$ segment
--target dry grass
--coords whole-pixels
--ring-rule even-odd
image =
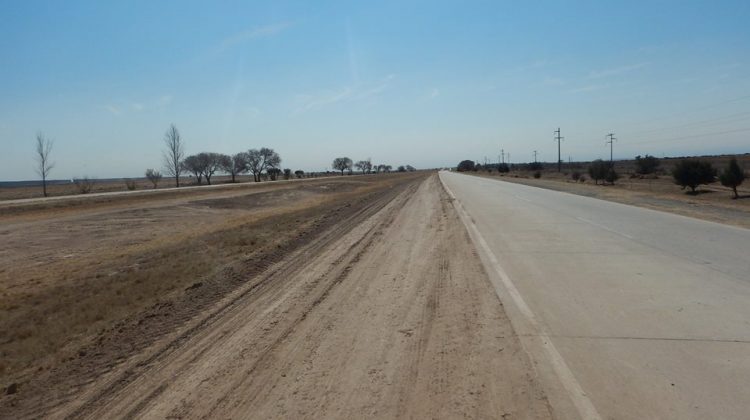
[[[1,232],[8,240],[0,252],[0,260],[9,264],[0,268],[0,380],[19,375],[25,370],[49,367],[75,355],[82,343],[121,320],[158,303],[180,298],[190,286],[212,278],[220,278],[228,266],[251,261],[261,262],[284,250],[287,244],[315,230],[319,218],[344,203],[393,186],[404,179],[396,177],[361,177],[303,184],[279,184],[229,197],[221,193],[203,194],[160,208],[158,200],[122,202],[103,212],[96,207],[76,217],[53,208],[37,214],[31,223],[20,213],[7,218],[9,229]],[[38,240],[25,240],[24,232],[41,232]]]

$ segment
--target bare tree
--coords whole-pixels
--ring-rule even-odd
[[[158,184],[161,180],[162,179],[162,175],[160,172],[153,169],[147,169],[145,173],[146,178],[153,184],[153,188],[156,189]]]
[[[253,174],[255,182],[260,182],[260,178],[263,171],[272,168],[278,169],[281,162],[280,156],[272,149],[263,147],[265,148],[257,149],[252,149],[247,152],[247,169]]]
[[[198,185],[202,184],[203,168],[202,164],[198,155],[192,155],[185,158],[181,163],[181,169],[186,172],[191,173],[196,176],[197,181]]]
[[[180,187],[179,180],[180,175],[183,170],[182,162],[184,155],[184,145],[181,139],[180,133],[175,125],[171,124],[164,137],[164,141],[166,146],[163,157],[166,173],[175,178],[176,187]]]
[[[211,178],[215,172],[221,168],[222,164],[222,159],[223,155],[216,153],[211,153],[203,152],[198,155],[203,170],[203,174],[208,184],[211,185]]]
[[[342,176],[343,176],[344,169],[345,170],[351,170],[352,166],[352,161],[350,158],[346,157],[335,158],[332,164],[332,168],[340,171]]]
[[[236,182],[236,176],[242,173],[247,172],[247,161],[248,163],[247,153],[241,153],[236,154],[232,156],[222,155],[222,170],[230,174],[232,179],[232,183]]]
[[[52,168],[54,168],[55,163],[50,161],[50,156],[53,144],[52,140],[45,137],[40,131],[36,136],[36,156],[35,158],[37,162],[36,171],[42,179],[44,197],[48,196],[46,187],[47,185],[47,179]]]
[[[370,159],[366,159],[368,160],[364,160],[356,162],[354,166],[361,171],[362,171],[362,174],[369,173],[372,169],[372,164]]]

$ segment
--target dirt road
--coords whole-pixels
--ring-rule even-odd
[[[363,418],[404,417],[427,418],[549,418],[548,404],[527,359],[463,227],[435,174],[401,193],[384,208],[340,237],[332,234],[303,248],[266,270],[257,280],[239,289],[195,319],[68,396],[66,402],[44,412],[25,413],[56,418],[106,418],[129,417],[166,418]]]

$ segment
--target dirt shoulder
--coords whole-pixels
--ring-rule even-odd
[[[525,173],[507,174],[499,175],[495,173],[477,172],[475,175],[581,195],[678,214],[682,215],[746,228],[750,228],[750,191],[740,188],[741,199],[732,200],[730,190],[717,185],[703,186],[699,188],[700,193],[695,195],[686,194],[665,175],[655,179],[631,179],[625,176],[614,185],[595,185],[590,179],[583,182],[573,182],[568,174],[559,174],[545,171],[540,179],[536,179]]]
[[[59,395],[54,405],[44,395],[22,409],[20,404],[10,413],[30,416],[92,418],[132,417],[193,418],[275,417],[302,418],[509,418],[550,418],[549,407],[528,360],[488,280],[470,240],[435,175],[408,186],[366,208],[371,212],[348,228],[344,219],[318,238],[292,252],[168,334],[137,352],[125,352],[123,361]]]
[[[3,398],[0,405],[13,404],[43,389],[72,386],[68,380],[112,368],[130,353],[141,349],[245,283],[274,263],[333,228],[346,230],[383,205],[409,185],[425,177],[425,173],[376,177],[347,177],[291,184],[267,185],[246,189],[182,195],[144,202],[139,199],[105,203],[74,204],[76,210],[31,207],[32,217],[22,212],[0,216],[0,354],[0,384],[3,390],[16,383],[17,393]]]

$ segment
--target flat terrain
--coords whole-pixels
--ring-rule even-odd
[[[746,182],[737,189],[741,199],[732,199],[733,194],[729,188],[723,186],[718,182],[699,186],[697,194],[688,194],[673,182],[670,172],[673,165],[681,159],[674,158],[663,160],[659,174],[644,176],[634,176],[635,166],[634,161],[617,161],[615,167],[621,177],[614,185],[597,185],[589,178],[585,164],[565,165],[562,172],[558,172],[548,164],[546,169],[541,172],[541,178],[535,179],[532,171],[515,171],[505,174],[495,172],[480,171],[472,173],[484,177],[499,178],[507,181],[592,197],[664,211],[742,227],[750,228],[750,180]],[[709,161],[720,171],[726,167],[729,156],[701,157],[700,159]],[[737,156],[741,166],[750,169],[750,155]],[[580,173],[585,181],[577,182],[570,178],[574,172]]]
[[[746,419],[750,404],[746,394],[750,376],[750,267],[747,251],[750,230],[576,195],[473,176],[443,172],[439,175],[459,202],[463,218],[480,251],[496,289],[525,348],[530,352],[555,415],[564,418],[596,418],[641,419],[647,418]]]
[[[74,210],[36,205],[7,211],[2,227],[2,317],[4,382],[19,382],[17,393],[0,397],[0,417],[101,418],[125,417],[172,418],[233,417],[350,418],[414,417],[419,418],[550,418],[549,406],[529,360],[495,293],[463,225],[435,174],[414,174],[340,178],[206,193],[83,203],[74,203]]]

